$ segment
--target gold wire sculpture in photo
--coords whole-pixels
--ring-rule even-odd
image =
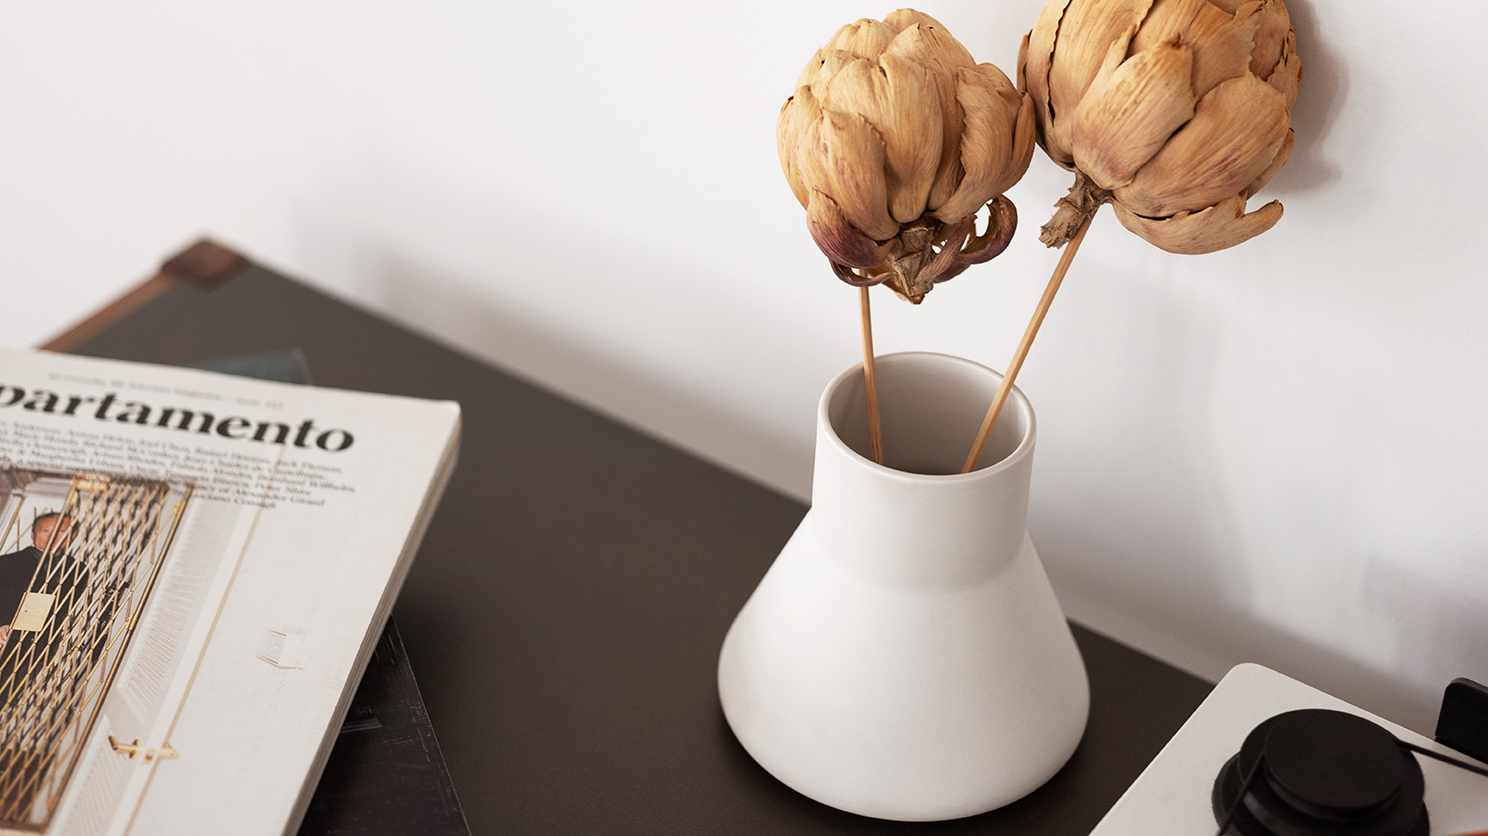
[[[156,480],[88,474],[51,474],[5,469],[0,476],[11,488],[6,504],[1,560],[35,560],[35,570],[20,602],[0,601],[0,617],[9,628],[0,647],[0,824],[32,829],[46,824],[58,805],[97,720],[107,694],[168,551],[191,490],[189,485]],[[68,480],[65,496],[57,507],[47,508],[27,491]]]

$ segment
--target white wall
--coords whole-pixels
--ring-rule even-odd
[[[379,309],[797,496],[808,496],[814,401],[827,379],[857,357],[855,295],[829,274],[775,163],[774,118],[804,60],[843,22],[891,9],[844,2],[759,2],[731,7],[677,0],[630,4],[141,1],[127,4],[7,4],[0,12],[0,274],[10,312],[6,344],[34,345],[152,271],[159,260],[204,231],[264,261]],[[1290,0],[1307,74],[1294,116],[1299,145],[1289,164],[1260,198],[1281,197],[1288,211],[1276,229],[1236,249],[1203,257],[1167,256],[1099,216],[1019,381],[1038,409],[1041,430],[1030,527],[1072,615],[1209,677],[1250,658],[1427,731],[1442,687],[1454,675],[1488,681],[1488,349],[1483,212],[1487,10],[1468,4]],[[1056,259],[1033,235],[1069,178],[1040,155],[1013,193],[1025,224],[1007,254],[940,287],[920,309],[875,292],[878,349],[937,349],[1003,367]],[[1041,0],[929,0],[924,4],[979,56],[1012,72],[1018,40],[1037,15]]]

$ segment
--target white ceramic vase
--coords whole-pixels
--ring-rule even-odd
[[[718,669],[719,693],[726,718],[745,749],[774,776],[803,794],[839,809],[879,818],[917,822],[956,818],[993,810],[1026,795],[1052,777],[1076,750],[1088,717],[1089,689],[1083,661],[1025,528],[1035,427],[1031,406],[1015,387],[996,426],[978,471],[958,472],[1001,375],[961,358],[925,353],[880,356],[876,363],[886,467],[869,460],[863,373],[857,365],[830,382],[819,404],[812,507],[733,623],[723,644]]]

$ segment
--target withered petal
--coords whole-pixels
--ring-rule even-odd
[[[973,236],[963,249],[958,259],[968,265],[986,262],[999,255],[1006,249],[1014,235],[1018,224],[1018,215],[1014,203],[1004,195],[999,195],[995,200],[987,204],[989,212],[987,227],[981,235]]]
[[[876,59],[897,33],[893,28],[879,21],[868,18],[864,18],[840,28],[825,48],[844,51],[860,58]]]
[[[809,128],[821,119],[820,109],[808,87],[802,87],[782,105],[777,124],[777,149],[781,165],[793,193],[804,208],[808,203],[809,188],[802,178],[795,163],[797,150]]]
[[[1152,0],[1074,0],[1067,8],[1060,23],[1052,66],[1050,70],[1048,94],[1052,123],[1045,127],[1046,150],[1057,148],[1062,158],[1071,158],[1071,137],[1077,106],[1101,67],[1113,41],[1140,23],[1152,4]]]
[[[883,263],[888,256],[888,248],[882,246],[851,226],[834,201],[819,191],[812,191],[807,205],[807,225],[812,238],[822,252],[832,261],[851,267],[867,269]]]
[[[1032,149],[1026,128],[1023,139],[1026,147],[1017,147],[1020,112],[1026,117],[1032,109],[1031,99],[1020,95],[1007,77],[991,63],[959,71],[957,78],[957,99],[963,111],[965,121],[961,139],[960,158],[964,173],[960,184],[942,206],[935,210],[934,217],[946,223],[958,223],[1015,183],[1026,170]]]
[[[964,117],[956,98],[956,72],[963,67],[972,67],[976,65],[968,51],[942,26],[925,16],[931,23],[920,22],[907,26],[885,50],[885,57],[894,54],[928,69],[939,93],[942,124],[938,166],[923,208],[934,210],[943,205],[960,181],[962,170],[958,151]]]
[[[929,15],[914,9],[902,8],[890,13],[884,18],[884,23],[899,32],[916,25],[930,26],[945,30],[944,25]]]
[[[1050,108],[1049,84],[1055,46],[1061,20],[1071,0],[1052,0],[1044,6],[1033,28],[1025,37],[1026,47],[1021,49],[1018,73],[1021,87],[1032,96],[1037,113],[1038,127],[1037,140],[1056,163],[1066,167],[1071,166],[1072,158],[1067,147],[1057,147],[1051,144],[1048,133],[1054,117]]]
[[[953,259],[934,277],[934,283],[941,283],[957,276],[973,264],[985,263],[1003,252],[1012,238],[1017,226],[1016,210],[1008,199],[1000,196],[998,200],[988,206],[991,213],[988,229],[980,236],[976,236],[959,251],[954,253]]]
[[[942,143],[939,162],[925,206],[926,210],[932,212],[941,208],[957,189],[964,176],[964,170],[960,157],[960,151],[965,120],[964,111],[955,97],[955,85],[953,80],[948,81],[936,80],[940,90],[943,121]]]
[[[1034,103],[1031,97],[1025,93],[1021,97],[1013,143],[1013,163],[1009,170],[1009,176],[1013,178],[1005,184],[1004,189],[1011,188],[1026,172],[1032,157],[1038,123]]]
[[[1151,159],[1175,131],[1195,116],[1195,101],[1190,84],[1192,58],[1190,49],[1182,43],[1163,43],[1126,59],[1107,79],[1098,78],[1078,107],[1072,135],[1072,148],[1077,167],[1102,188],[1113,189],[1129,184],[1138,169]]]
[[[974,231],[975,217],[968,217],[949,229],[939,251],[933,254],[922,269],[921,275],[936,282],[944,280],[941,277],[954,261],[968,237]]]
[[[1278,152],[1266,169],[1242,191],[1241,196],[1247,199],[1262,189],[1284,165],[1288,159],[1294,147],[1295,135],[1293,129],[1289,129]]]
[[[1209,5],[1207,0],[1155,0],[1130,45],[1130,50],[1133,55],[1163,43],[1186,37],[1195,18],[1203,8]]]
[[[1140,216],[1159,218],[1204,208],[1239,193],[1265,170],[1275,157],[1289,129],[1289,117],[1282,94],[1249,73],[1242,78],[1225,81],[1198,102],[1194,117],[1170,139],[1136,174],[1128,186],[1114,190],[1115,199]]]
[[[809,73],[809,78],[802,83],[808,84],[819,102],[825,102],[828,86],[834,77],[846,66],[860,59],[845,51],[833,49],[823,49],[818,54],[818,65],[815,73]],[[803,73],[803,78],[807,78],[808,73]],[[811,69],[809,64],[807,70]]]
[[[836,112],[849,113],[862,117],[874,128],[884,147],[885,180],[889,214],[900,223],[912,222],[923,213],[941,157],[943,124],[939,94],[933,75],[922,66],[896,55],[886,53],[876,62],[862,59],[844,67],[831,82],[823,107]]]
[[[1197,212],[1182,212],[1170,218],[1154,219],[1135,214],[1117,202],[1112,204],[1119,220],[1126,228],[1165,251],[1177,254],[1206,254],[1231,247],[1269,230],[1283,215],[1283,205],[1274,200],[1252,213],[1245,213],[1245,199],[1239,195]]]
[[[1284,94],[1288,111],[1294,106],[1298,93],[1303,71],[1301,60],[1294,52],[1294,34],[1289,40],[1288,49],[1271,73],[1268,79],[1269,84]]]
[[[1288,34],[1293,32],[1288,10],[1283,0],[1262,0],[1262,6],[1258,13],[1259,25],[1255,38],[1250,66],[1251,72],[1264,79],[1281,60],[1285,52]]]
[[[968,50],[946,29],[938,24],[920,24],[905,28],[885,47],[884,54],[898,55],[916,62],[952,78],[960,68],[976,66],[976,62]]]
[[[1259,0],[1250,0],[1229,14],[1212,5],[1206,6],[1196,17],[1188,35],[1188,40],[1194,50],[1193,85],[1195,95],[1201,98],[1219,84],[1230,79],[1242,77],[1249,71],[1252,45],[1261,22]]]
[[[823,50],[818,49],[813,54],[804,67],[797,80],[794,89],[798,89],[803,86],[809,86],[820,71],[824,63]]]
[[[832,199],[852,226],[878,241],[888,240],[898,233],[899,225],[889,214],[887,208],[887,188],[884,172],[884,145],[877,132],[861,116],[822,109],[822,119],[809,128],[798,148],[795,162],[803,182],[811,189],[820,191]]]
[[[1139,27],[1133,24],[1111,43],[1081,102],[1093,95],[1098,95],[1110,81],[1115,72],[1126,60],[1131,41]]]
[[[888,265],[879,265],[879,270],[869,269],[865,271],[866,275],[860,275],[854,269],[828,258],[829,263],[835,275],[844,282],[855,287],[869,287],[877,285],[892,277],[894,274]]]
[[[1015,73],[1017,87],[1020,93],[1028,94],[1027,71],[1027,60],[1031,33],[1025,33],[1021,40],[1020,44]]]

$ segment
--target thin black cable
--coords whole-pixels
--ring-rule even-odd
[[[1232,823],[1233,819],[1250,788],[1258,776],[1264,760],[1264,754],[1258,758],[1241,786],[1235,800],[1231,805],[1220,825],[1216,836],[1223,836]]]
[[[1404,741],[1397,740],[1398,745],[1415,753],[1427,756],[1482,776],[1488,777],[1488,770],[1450,757]]]

